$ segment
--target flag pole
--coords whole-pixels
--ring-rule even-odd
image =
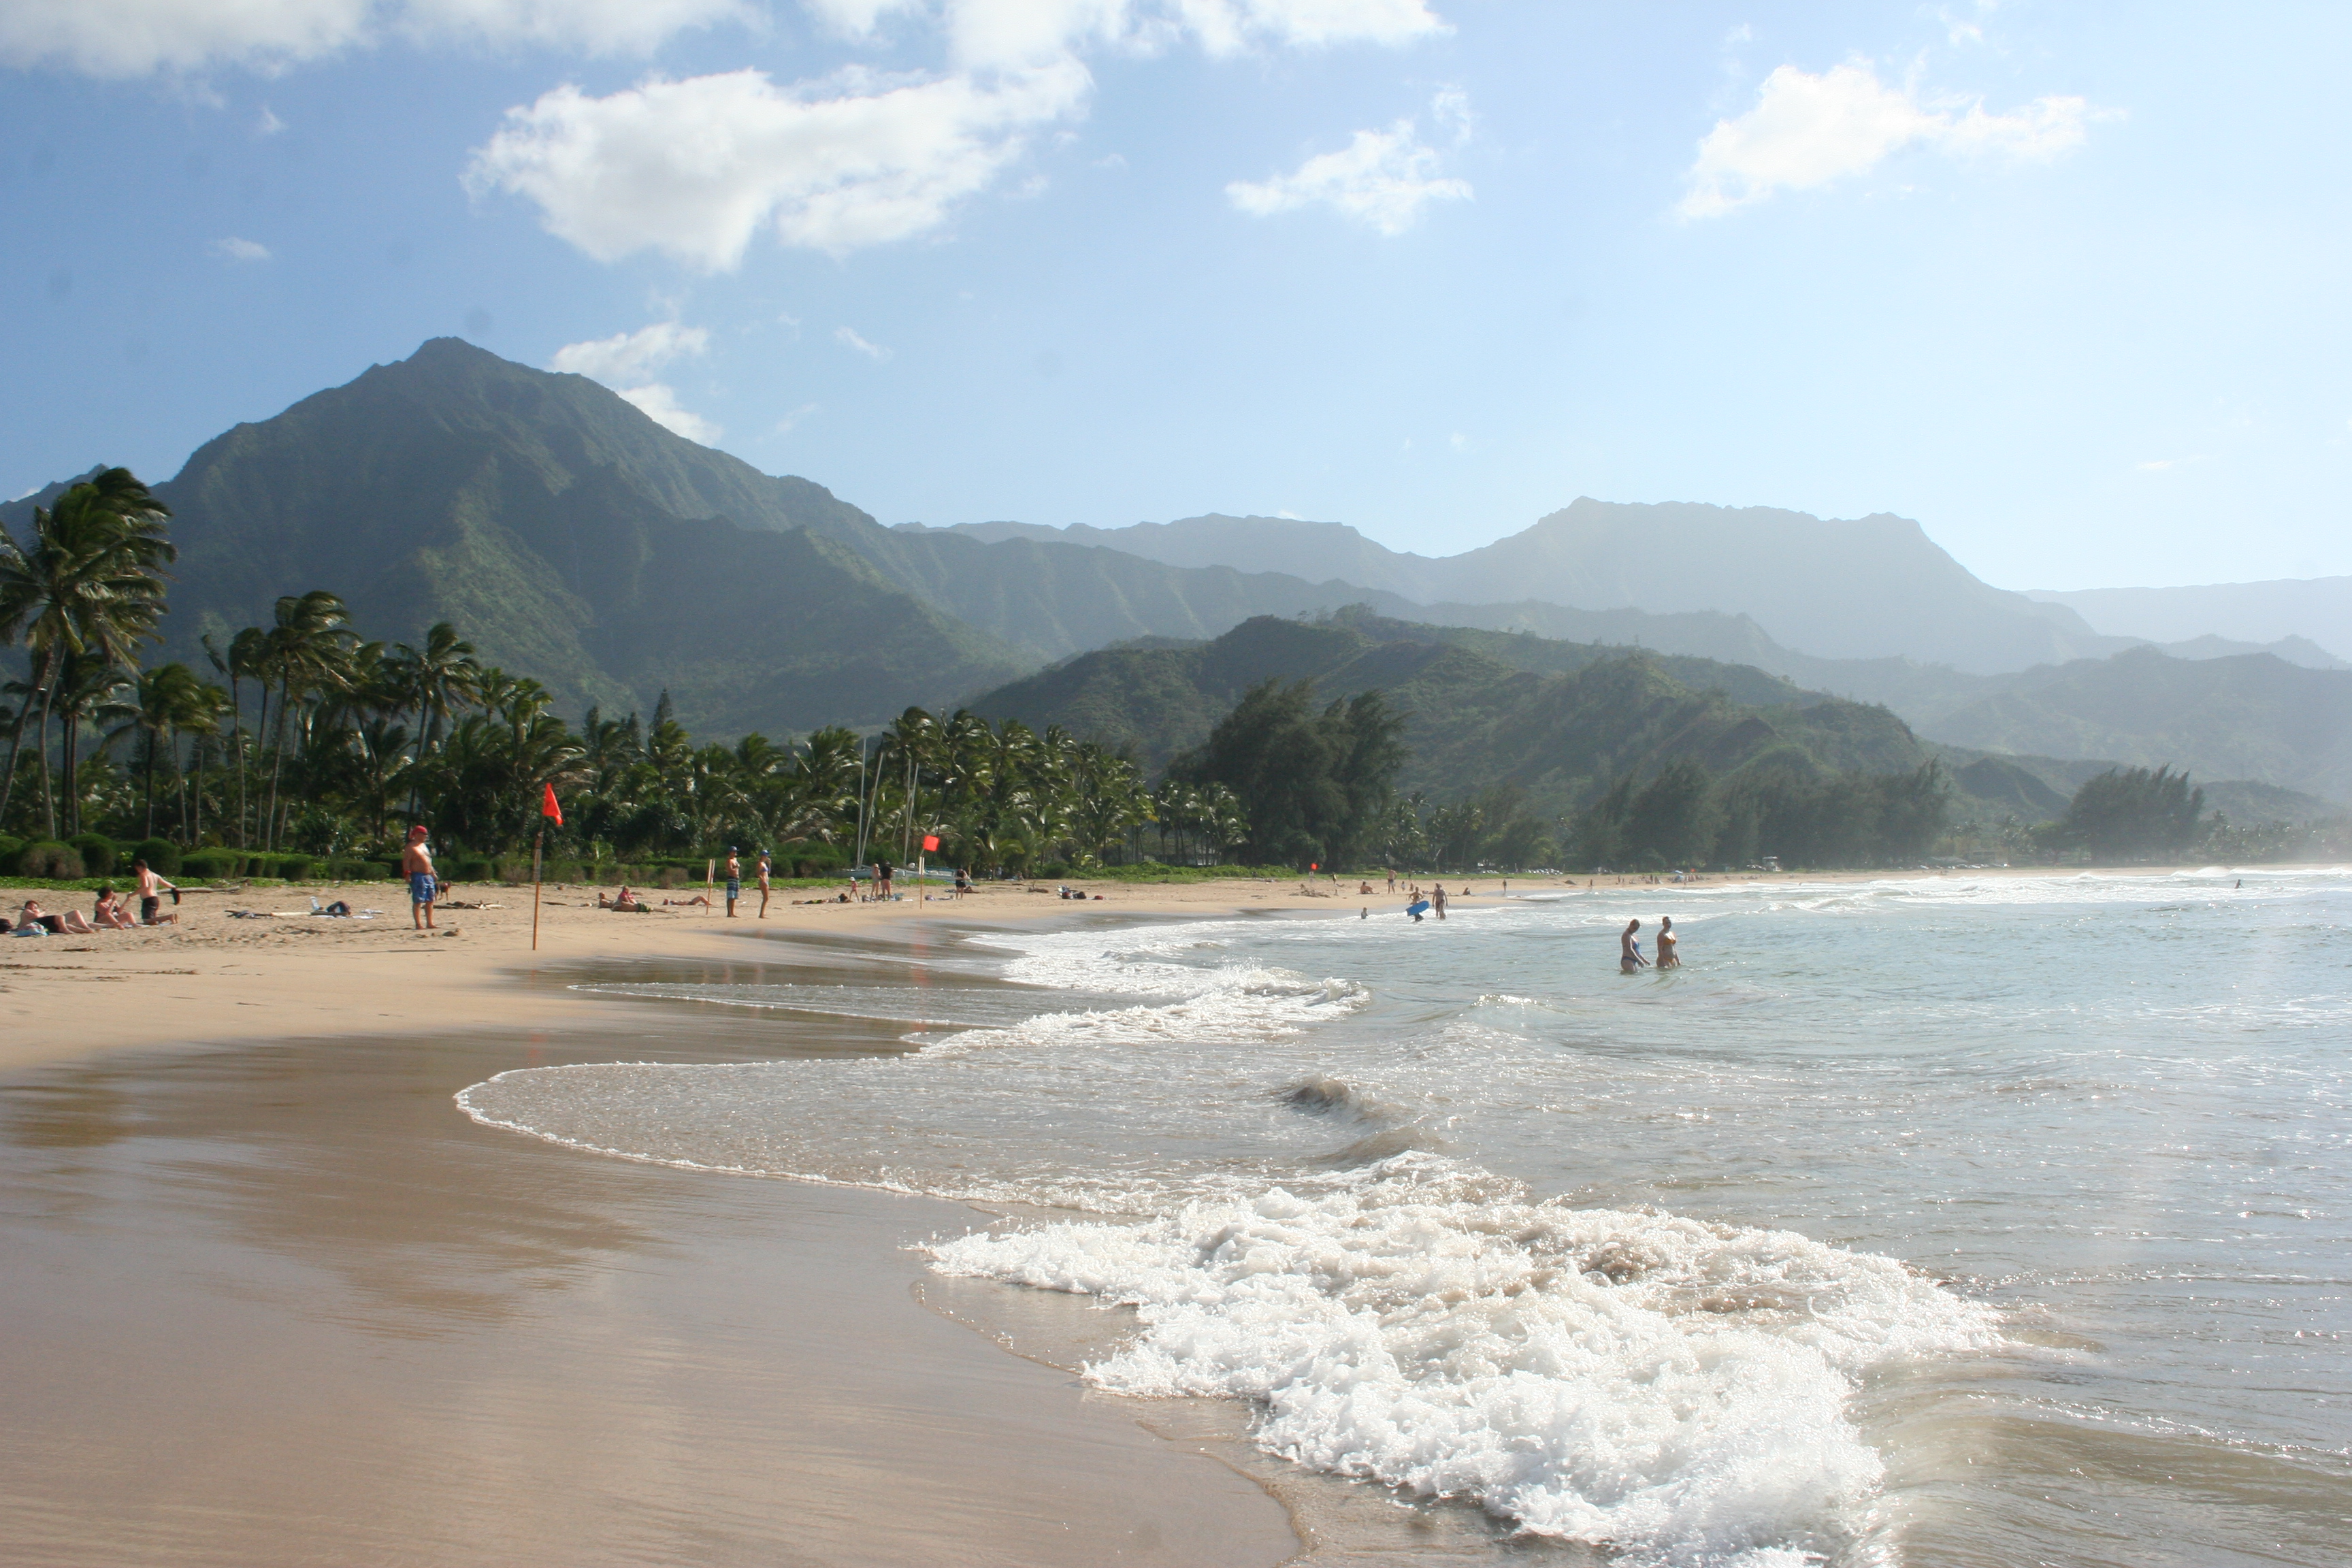
[[[534,841],[534,894],[531,949],[537,951],[539,943],[540,910],[541,868],[541,852],[543,848],[544,829],[542,826]]]

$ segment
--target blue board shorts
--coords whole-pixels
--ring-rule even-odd
[[[429,904],[434,901],[436,894],[436,878],[431,872],[411,873],[408,879],[412,904]]]
[[[741,894],[741,884],[740,879],[730,879],[726,885],[726,898],[731,900],[740,900]]]

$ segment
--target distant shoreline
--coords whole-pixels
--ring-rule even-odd
[[[1377,879],[1368,898],[1353,876],[1300,891],[1307,878],[1142,885],[1076,879],[1061,883],[981,882],[970,896],[845,905],[793,902],[779,889],[764,922],[742,917],[730,926],[714,909],[662,907],[658,900],[699,895],[702,887],[644,889],[656,912],[625,915],[594,908],[595,889],[549,883],[542,891],[538,952],[532,952],[530,887],[461,883],[449,897],[498,908],[441,910],[441,937],[414,935],[404,890],[391,883],[346,885],[343,895],[383,913],[365,922],[310,917],[307,888],[187,892],[177,926],[86,936],[11,940],[0,951],[0,986],[16,1018],[0,1047],[0,1073],[124,1047],[416,1034],[459,1024],[555,1028],[608,1025],[630,1016],[626,1005],[570,991],[544,977],[547,970],[581,960],[627,957],[756,960],[758,939],[832,932],[884,938],[924,922],[981,928],[1083,914],[1167,919],[1267,912],[1345,918],[1398,913],[1403,901]],[[1864,870],[1707,875],[1683,885],[1633,874],[1608,877],[1402,877],[1399,884],[1444,882],[1464,911],[1493,906],[1502,896],[1570,889],[1673,894],[1738,885],[1835,885],[1948,879],[2171,876],[2205,867],[2013,868],[1979,870]],[[2231,868],[2243,875],[2326,868],[2316,864]],[[232,907],[286,912],[279,919],[230,920]],[[80,907],[83,895],[56,894],[45,904]],[[1084,904],[1054,896],[1062,886],[1087,893]]]

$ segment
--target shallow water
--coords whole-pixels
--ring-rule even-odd
[[[2337,1563],[2352,1553],[2352,1166],[2342,1045],[2352,1037],[2352,874],[2214,874],[1617,890],[1525,900],[1437,922],[1250,919],[974,937],[867,977],[596,979],[597,990],[905,1024],[908,1053],[708,1065],[595,1064],[506,1074],[460,1097],[477,1119],[632,1159],[887,1187],[1005,1205],[1031,1217],[937,1249],[939,1271],[1087,1294],[1136,1308],[1136,1332],[1087,1368],[1104,1388],[1244,1400],[1260,1446],[1303,1467],[1474,1502],[1529,1536],[1605,1545],[1625,1563]],[[1616,928],[1672,913],[1686,966],[1674,973],[1616,974]]]

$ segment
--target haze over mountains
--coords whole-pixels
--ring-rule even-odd
[[[1343,523],[1216,515],[1111,529],[988,522],[937,531],[991,541],[1019,538],[1099,544],[1181,567],[1217,565],[1345,582],[1435,607],[1528,601],[1583,609],[1745,616],[1780,647],[1826,659],[1902,658],[1987,674],[2117,652],[2145,639],[2101,635],[2068,605],[1986,585],[1931,541],[1916,522],[1887,514],[1836,521],[1771,508],[1727,508],[1692,503],[1628,504],[1583,498],[1518,533],[1454,556],[1436,558],[1390,551]],[[2254,651],[2260,644],[2212,647],[2212,654]],[[2314,648],[2324,666],[2339,662]]]
[[[1420,622],[1425,632],[1375,641],[1431,647],[1535,677],[1564,676],[1628,645],[1664,657],[1664,679],[1753,709],[1807,710],[1830,697],[1886,705],[1925,741],[2055,758],[2163,761],[2336,798],[2352,797],[2352,676],[2324,647],[2289,641],[2260,653],[2200,631],[2174,652],[2095,630],[2074,607],[1981,584],[1906,519],[1826,521],[1773,509],[1578,502],[1507,540],[1442,560],[1389,551],[1339,523],[1214,516],[1110,530],[1015,524],[888,528],[807,479],[772,476],[675,435],[594,381],[523,367],[451,338],[205,443],[159,490],[181,551],[166,653],[204,667],[200,637],[268,621],[277,595],[320,586],[344,595],[365,636],[415,640],[435,620],[456,622],[488,661],[542,681],[566,707],[647,711],[666,690],[689,729],[712,735],[879,722],[912,702],[940,707],[1004,690],[1053,661],[1140,638],[1204,645],[1255,616],[1323,616],[1354,605],[1355,628]],[[2326,583],[2175,591],[2238,613],[2257,601],[2332,604]],[[17,535],[58,486],[0,509]],[[1522,757],[1514,774],[1532,779],[1570,764]],[[1197,728],[1204,688],[1193,682],[1183,725]],[[1988,775],[1986,800],[2022,788]],[[2239,630],[2308,623],[2239,618]],[[1480,686],[1491,715],[1517,711]]]

